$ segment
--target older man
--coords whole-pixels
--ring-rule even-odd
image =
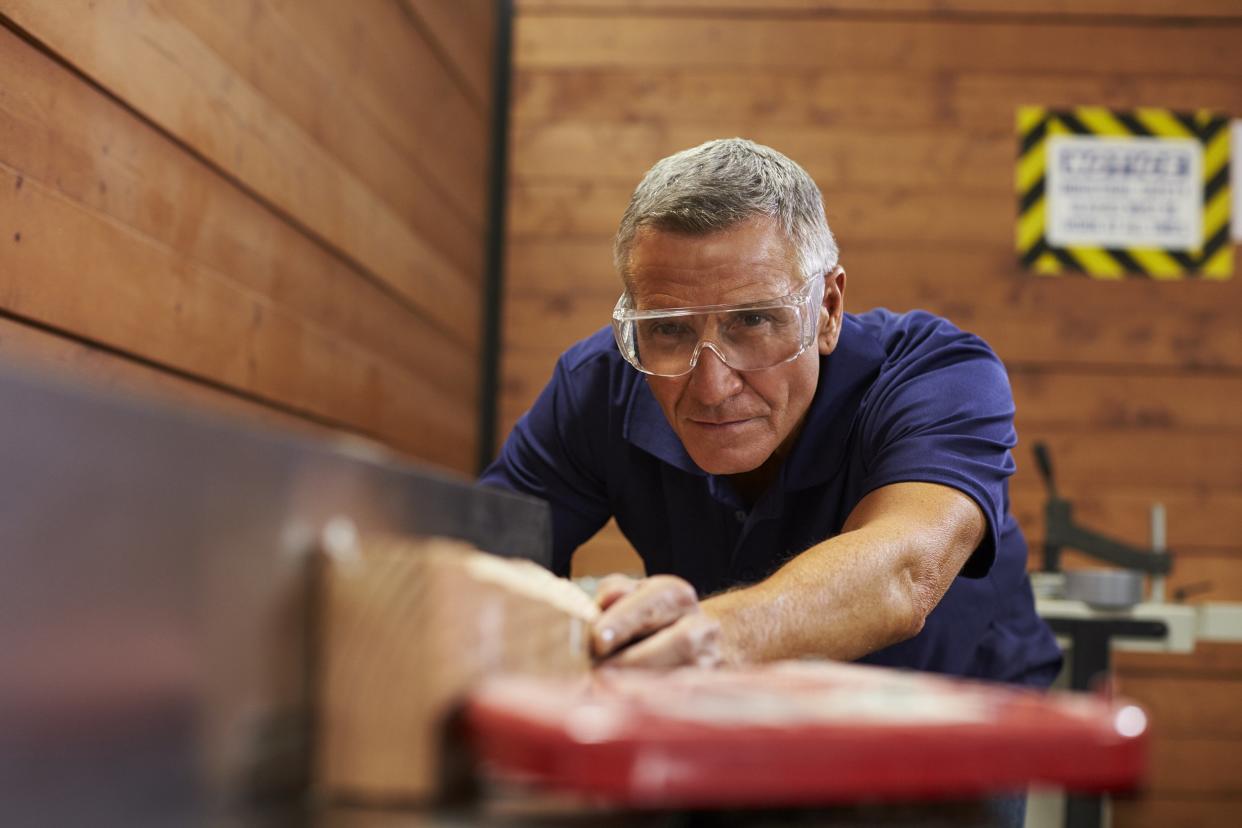
[[[552,509],[555,570],[564,575],[574,551],[612,516],[642,558],[649,578],[604,580],[594,643],[598,656],[618,665],[663,666],[746,662],[805,656],[850,659],[1035,685],[1050,683],[1061,659],[1051,633],[1036,615],[1025,569],[1026,544],[1009,510],[1013,404],[1004,368],[983,341],[928,313],[844,313],[846,279],[816,185],[800,166],[770,148],[733,138],[710,142],[657,162],[636,189],[616,236],[613,258],[625,288],[608,327],[568,349],[533,408],[520,420],[482,481],[546,498]]]

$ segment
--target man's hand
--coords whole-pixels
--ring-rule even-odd
[[[720,625],[718,621],[703,612],[693,587],[683,579],[668,575],[660,575],[640,580],[620,575],[610,575],[599,583],[596,599],[603,612],[594,624],[592,644],[594,653],[602,666],[666,669],[685,665],[716,666],[722,662]]]

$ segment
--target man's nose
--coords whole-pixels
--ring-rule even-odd
[[[720,356],[709,343],[704,343],[696,365],[690,375],[689,389],[698,403],[707,406],[717,405],[727,400],[742,390],[743,382],[738,372],[725,364]]]

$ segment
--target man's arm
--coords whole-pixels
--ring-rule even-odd
[[[984,536],[987,524],[982,511],[972,498],[950,487],[932,483],[904,482],[881,487],[863,498],[849,516],[840,534],[801,553],[764,581],[697,602],[687,583],[671,577],[605,584],[600,597],[605,610],[596,624],[594,643],[598,655],[609,657],[606,664],[663,667],[689,663],[740,663],[809,656],[852,660],[915,635]]]

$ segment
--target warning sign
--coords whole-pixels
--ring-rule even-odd
[[[1128,139],[1058,136],[1049,140],[1047,168],[1048,242],[1056,246],[1150,247],[1189,251],[1199,246],[1202,239],[1202,146],[1196,141],[1185,139],[1134,138]]]
[[[1182,114],[1156,109],[1117,112],[1095,107],[1055,110],[1024,106],[1018,111],[1019,152],[1016,180],[1019,202],[1017,249],[1023,264],[1047,275],[1073,270],[1104,279],[1138,275],[1169,279],[1195,274],[1208,278],[1229,278],[1234,255],[1230,243],[1229,132],[1225,118],[1208,113]]]

